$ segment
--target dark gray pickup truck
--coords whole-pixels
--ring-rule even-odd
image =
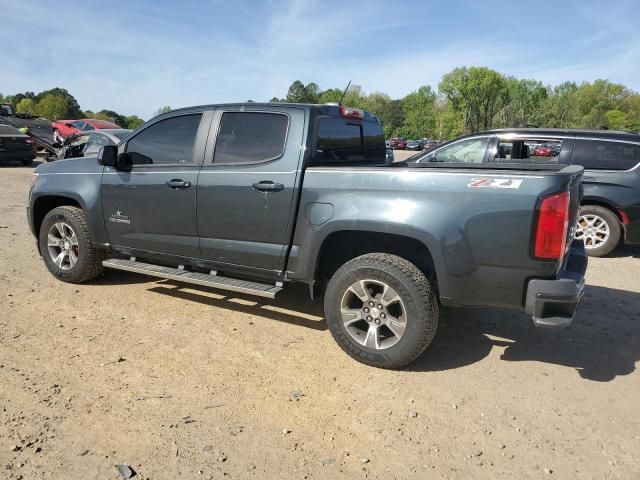
[[[187,108],[158,116],[135,131],[121,145],[104,147],[97,158],[68,159],[37,167],[30,192],[28,219],[47,269],[62,281],[78,283],[94,279],[107,267],[265,297],[275,297],[290,281],[308,284],[311,293],[324,291],[325,320],[339,346],[363,363],[388,368],[402,367],[417,358],[435,336],[440,306],[493,306],[524,309],[538,326],[561,327],[570,324],[582,297],[586,259],[582,242],[573,241],[580,200],[582,168],[577,166],[481,164],[486,144],[471,145],[447,162],[385,164],[385,144],[379,120],[367,112],[335,105],[305,105],[248,103]]]

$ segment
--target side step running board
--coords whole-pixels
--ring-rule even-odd
[[[181,268],[174,268],[140,262],[135,260],[117,259],[108,259],[102,262],[105,267],[148,275],[156,277],[168,279],[220,289],[270,298],[275,298],[275,295],[284,288],[279,286],[235,279],[212,274],[200,273],[188,271]]]

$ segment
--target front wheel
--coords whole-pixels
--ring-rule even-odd
[[[96,277],[102,273],[103,269],[102,262],[105,254],[100,250],[96,249],[91,240],[84,212],[79,208],[71,206],[62,206],[51,210],[45,217],[41,225],[39,235],[39,245],[42,257],[50,273],[60,280],[70,283],[83,283]]]
[[[581,208],[575,238],[584,241],[586,253],[590,256],[598,257],[606,255],[615,249],[620,240],[621,234],[621,229],[619,220],[613,212],[606,208],[594,205],[586,205]]]
[[[327,287],[324,304],[326,322],[335,340],[346,353],[362,363],[383,368],[400,368],[412,362],[428,347],[436,332],[439,314],[437,298],[427,278],[415,265],[403,258],[391,254],[373,253],[358,257],[344,264],[332,277]]]

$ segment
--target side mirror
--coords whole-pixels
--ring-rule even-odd
[[[112,145],[102,146],[98,151],[97,160],[100,165],[112,167],[116,168],[117,164],[118,148]]]

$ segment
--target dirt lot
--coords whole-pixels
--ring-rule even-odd
[[[120,479],[115,464],[129,464],[141,478],[382,478],[479,478],[640,479],[640,375],[635,366],[640,359],[640,250],[623,249],[613,258],[591,260],[588,272],[588,291],[581,311],[571,330],[558,332],[536,330],[522,313],[488,309],[444,310],[436,339],[419,361],[404,371],[377,370],[352,361],[334,343],[322,318],[321,303],[311,303],[304,288],[290,288],[278,303],[178,285],[112,270],[93,283],[76,287],[53,280],[39,258],[24,215],[31,169],[11,166],[0,168],[0,374],[0,478]]]

